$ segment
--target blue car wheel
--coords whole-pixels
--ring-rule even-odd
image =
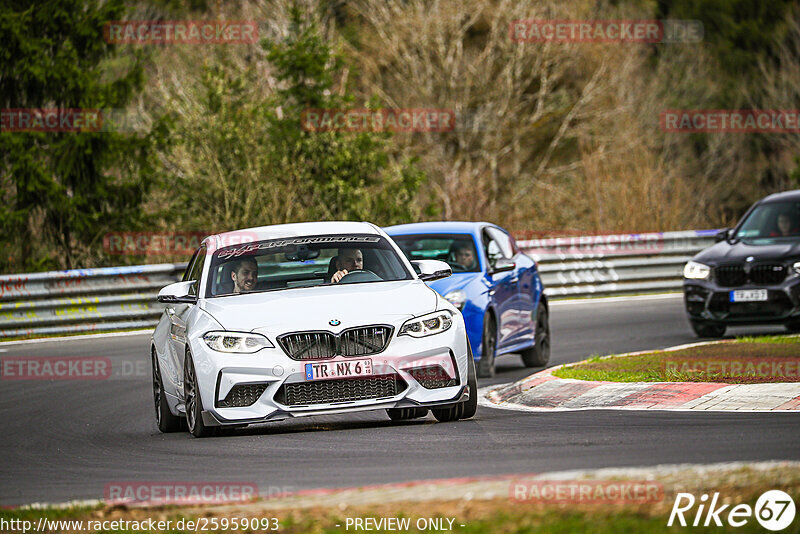
[[[526,367],[543,367],[548,364],[550,355],[550,336],[548,314],[547,307],[540,305],[537,315],[535,330],[535,344],[531,347],[522,351],[521,355],[523,362]]]
[[[497,335],[495,322],[492,314],[486,314],[484,321],[484,328],[482,338],[482,346],[481,357],[478,361],[477,370],[478,377],[483,378],[490,378],[495,376],[495,363],[496,341]]]

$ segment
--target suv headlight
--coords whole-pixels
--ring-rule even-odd
[[[800,261],[793,263],[793,269],[796,274],[800,275]]]
[[[398,335],[408,335],[419,338],[443,332],[449,329],[452,325],[452,316],[450,311],[442,310],[411,319],[405,322],[399,331]]]
[[[462,310],[465,304],[467,297],[465,291],[461,290],[455,290],[448,293],[443,297],[457,308],[457,309]]]
[[[693,261],[689,261],[684,268],[684,277],[688,279],[707,279],[710,274],[710,267],[701,263]]]
[[[204,334],[203,339],[208,346],[215,351],[229,353],[254,353],[264,348],[274,348],[274,345],[264,336],[260,334],[219,331],[212,331]]]

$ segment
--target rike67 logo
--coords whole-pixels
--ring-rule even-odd
[[[709,503],[709,495],[703,494],[698,500],[691,493],[678,493],[669,517],[667,525],[671,527],[676,520],[680,526],[705,526],[723,526],[725,522],[732,527],[740,527],[745,525],[754,517],[763,528],[772,531],[780,531],[785,529],[793,523],[796,512],[795,504],[791,496],[781,490],[770,490],[762,494],[756,502],[755,507],[745,504],[733,505],[720,503],[720,494],[715,491]]]

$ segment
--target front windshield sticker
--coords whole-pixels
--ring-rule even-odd
[[[295,245],[327,243],[376,243],[381,240],[380,236],[320,236],[318,237],[303,237],[288,239],[282,239],[245,244],[237,248],[229,248],[219,251],[217,257],[222,259],[238,257],[245,254],[249,254],[256,251]]]

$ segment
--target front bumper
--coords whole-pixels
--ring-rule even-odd
[[[712,280],[684,280],[683,288],[685,309],[690,320],[729,325],[784,324],[800,320],[800,276],[790,276],[783,283],[776,285],[764,285],[748,284],[736,287],[722,287]],[[744,289],[767,289],[768,300],[761,302],[730,302],[730,292]]]
[[[469,400],[470,396],[478,393],[470,391],[468,384],[464,384],[460,387],[456,396],[448,400],[435,402],[431,401],[420,403],[409,398],[381,403],[358,405],[347,403],[342,403],[338,406],[334,406],[301,412],[278,409],[266,416],[249,419],[224,419],[217,412],[209,410],[203,410],[202,414],[204,426],[225,426],[229,425],[236,426],[283,420],[288,418],[315,415],[332,415],[352,412],[376,410],[392,408],[407,408],[424,407],[429,408],[444,407]]]
[[[468,352],[463,321],[456,321],[448,331],[423,338],[394,335],[386,349],[381,353],[369,356],[345,357],[312,361],[342,362],[368,358],[372,360],[373,375],[355,378],[307,381],[305,375],[305,364],[311,362],[290,359],[278,346],[272,349],[263,349],[254,354],[225,354],[210,350],[201,339],[193,340],[191,346],[203,408],[203,420],[206,425],[240,425],[313,415],[323,415],[391,408],[440,406],[462,401],[472,394],[467,388]],[[410,372],[417,368],[436,365],[442,367],[449,379],[443,387],[424,387]],[[229,406],[232,398],[240,402],[253,403],[245,406]]]

